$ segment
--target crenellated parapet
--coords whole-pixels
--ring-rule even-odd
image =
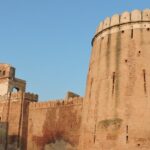
[[[71,105],[75,105],[82,104],[83,98],[81,97],[72,97],[74,98],[70,97],[69,99],[62,99],[54,100],[50,100],[46,102],[37,102],[38,100],[38,96],[37,94],[29,93],[19,92],[15,92],[13,93],[9,93],[2,96],[0,96],[0,102],[6,102],[10,100],[11,101],[19,101],[23,100],[32,102],[31,103],[30,106],[32,107],[36,107],[34,108],[39,107],[37,108],[42,107],[54,107],[58,106]]]
[[[77,105],[82,105],[83,99],[82,97],[73,97],[75,98],[70,98],[66,100],[61,99],[57,100],[50,100],[46,102],[37,102],[39,103],[35,102],[30,103],[30,109],[34,109],[47,108],[62,107],[72,106]]]
[[[92,46],[93,44],[95,39],[98,37],[100,38],[105,36],[106,35],[121,31],[132,29],[141,28],[150,28],[150,9],[146,9],[142,11],[140,10],[134,10],[131,12],[124,12],[121,14],[120,15],[118,14],[113,15],[110,19],[110,17],[108,17],[103,21],[100,23],[97,29],[94,37],[92,41]]]
[[[38,100],[38,95],[37,94],[29,93],[25,93],[24,96],[25,100],[33,101],[37,102]]]
[[[22,94],[24,93],[20,92],[15,92],[17,93],[8,93],[2,96],[0,96],[0,102],[6,102],[10,100],[13,101],[22,99]]]
[[[29,101],[38,101],[38,95],[37,94],[29,93],[19,92],[16,92],[12,93],[8,93],[2,96],[0,96],[0,102],[6,102],[10,100],[11,101],[21,101],[23,99]]]

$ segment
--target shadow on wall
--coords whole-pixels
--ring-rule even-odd
[[[18,149],[20,145],[20,141],[21,141],[19,136],[17,135],[8,135],[8,128],[9,124],[5,122],[0,122],[0,150],[17,150],[17,147]]]
[[[16,149],[26,150],[28,133],[27,131],[28,129],[28,106],[29,102],[24,102],[21,112],[21,115],[17,116],[16,113],[12,113],[11,109],[10,108],[10,112],[8,115],[7,113],[8,117],[7,119],[10,121],[6,122],[1,122],[1,118],[0,121],[0,150],[18,150]],[[16,107],[16,106],[20,107],[20,105],[16,105],[12,103],[11,104],[12,109]],[[18,131],[14,130],[14,126],[15,126],[18,125]],[[19,126],[17,123],[19,120]],[[15,115],[15,119],[13,119],[14,117]],[[22,115],[23,114],[25,115]]]
[[[1,150],[5,149],[6,145],[6,141],[7,135],[6,136],[7,132],[6,134],[7,123],[1,122],[0,123],[0,149],[3,149]]]

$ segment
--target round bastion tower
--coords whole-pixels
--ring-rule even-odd
[[[146,150],[150,150],[150,8],[142,11],[138,10],[135,10],[130,13],[129,12],[125,12],[120,15],[116,14],[111,18],[107,18],[102,22],[100,24],[92,41],[92,51],[87,80],[86,93],[83,108],[83,116],[79,146],[79,150],[140,150],[138,149]]]

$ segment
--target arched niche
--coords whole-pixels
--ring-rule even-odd
[[[17,87],[13,87],[11,90],[12,93],[15,93],[20,91],[21,90]]]

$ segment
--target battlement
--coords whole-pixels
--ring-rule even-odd
[[[38,95],[36,94],[31,93],[17,92],[13,92],[15,93],[10,93],[12,94],[8,93],[2,96],[0,96],[0,102],[5,102],[9,100],[14,101],[16,100],[17,101],[22,99],[23,97],[25,100],[34,101],[38,101]]]
[[[2,96],[0,96],[0,102],[5,102],[9,100],[14,100],[12,101],[17,100],[18,100],[22,98],[22,92],[18,92],[14,93],[10,93],[12,94],[8,93]]]
[[[14,78],[15,76],[15,68],[13,67],[9,64],[0,63],[0,78],[1,80],[0,81],[5,78]]]
[[[24,96],[25,99],[31,101],[38,101],[38,95],[37,94],[29,93],[25,93]]]
[[[100,23],[96,31],[95,35],[92,41],[92,46],[94,41],[100,34],[102,37],[108,34],[114,33],[119,31],[136,28],[150,28],[150,9],[146,9],[142,11],[140,10],[134,10],[131,12],[124,12],[121,14],[120,15],[118,14],[113,15],[110,19],[110,17],[107,17],[104,21],[100,22]],[[119,29],[118,27],[119,25]]]
[[[75,98],[70,98],[66,100],[61,99],[57,100],[50,100],[46,102],[37,102],[39,103],[35,102],[30,103],[30,109],[34,109],[47,108],[61,107],[75,105],[82,105],[83,99],[83,97],[73,97]]]

